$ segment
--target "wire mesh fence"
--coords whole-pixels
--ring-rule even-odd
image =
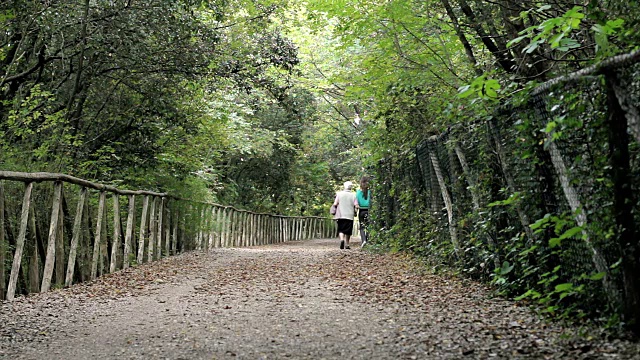
[[[639,265],[636,225],[640,219],[640,208],[636,194],[640,185],[640,117],[635,105],[640,101],[640,55],[636,52],[614,58],[571,75],[549,81],[532,91],[528,101],[518,106],[504,106],[496,110],[490,120],[462,122],[442,133],[424,140],[415,148],[415,153],[381,163],[377,169],[377,207],[374,215],[385,235],[401,236],[401,246],[429,256],[438,264],[454,265],[472,277],[493,281],[508,294],[536,300],[553,312],[569,308],[583,314],[595,311],[604,315],[621,314],[628,322],[637,319]]]

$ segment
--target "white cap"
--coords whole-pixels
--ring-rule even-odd
[[[350,181],[346,181],[344,184],[344,189],[347,190],[351,190],[353,186],[353,183]]]

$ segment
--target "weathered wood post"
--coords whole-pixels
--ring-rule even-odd
[[[169,206],[169,199],[167,198],[166,214],[166,218],[165,222],[166,224],[165,235],[164,246],[165,252],[165,256],[171,256],[170,238],[171,232],[171,223],[172,219],[171,206]]]
[[[254,246],[255,233],[255,222],[254,224],[255,217],[253,213],[252,212],[248,212],[248,234],[247,238],[248,242],[248,246]]]
[[[65,286],[69,286],[72,284],[73,280],[74,273],[76,260],[77,248],[82,232],[81,226],[84,209],[87,193],[87,188],[82,187],[80,193],[80,197],[77,205],[73,229],[72,240],[70,246],[66,275],[65,282]]]
[[[227,242],[227,246],[229,247],[233,247],[233,221],[234,211],[232,207],[228,208],[228,213]]]
[[[92,249],[91,245],[92,241],[91,221],[89,205],[89,193],[86,198],[85,203],[83,209],[84,215],[83,213],[82,224],[83,234],[80,254],[81,256],[80,260],[81,262],[80,271],[81,269],[80,276],[82,282],[86,281],[90,279],[91,267],[91,259]],[[40,248],[38,251],[40,252]]]
[[[287,216],[283,216],[281,220],[282,220],[282,227],[283,231],[282,238],[282,242],[284,242],[288,241],[288,218]]]
[[[506,154],[502,145],[501,139],[498,133],[496,126],[491,121],[487,121],[495,146],[498,159],[505,179],[508,187],[511,193],[514,193],[518,191],[515,180],[514,180],[508,164]],[[528,216],[518,202],[516,202],[515,207],[524,231],[527,235],[528,245],[529,247],[535,239],[534,233],[530,226],[530,221]]]
[[[221,228],[220,227],[221,235],[221,242],[220,247],[227,247],[227,209],[228,208],[224,207],[221,210],[221,220],[220,224]]]
[[[4,190],[4,186],[2,181],[0,181],[0,300],[6,299],[6,275],[5,268],[6,250],[7,248],[5,242],[5,224],[4,213],[5,209]]]
[[[50,289],[51,281],[53,275],[53,271],[55,259],[56,235],[58,228],[58,223],[60,216],[62,185],[61,181],[56,181],[54,185],[54,190],[52,210],[52,215],[51,215],[46,258],[43,274],[42,284],[40,291],[45,292]]]
[[[156,207],[156,197],[152,196],[150,200],[151,201],[150,208],[149,228],[150,228],[149,234],[148,247],[147,261],[151,263],[154,259],[154,248],[155,248],[154,244],[156,237],[156,228],[157,230],[156,221],[156,213],[155,215]]]
[[[91,274],[91,279],[95,279],[97,276],[98,264],[98,260],[100,256],[100,248],[102,236],[103,220],[105,212],[106,200],[106,193],[102,190],[99,195],[99,201],[97,218],[96,223],[95,239],[93,249],[92,263]]]
[[[270,243],[273,244],[277,243],[277,228],[276,217],[272,215],[270,215],[270,229],[271,227],[270,235],[271,233],[270,239]]]
[[[218,243],[220,235],[220,229],[219,208],[217,205],[213,205],[212,208],[212,225],[211,232],[212,230],[211,241],[211,247],[214,248],[219,247]]]
[[[435,172],[439,186],[443,201],[444,201],[448,217],[448,222],[451,239],[456,255],[459,253],[460,249],[457,236],[457,231],[453,209],[453,202],[450,194],[446,186],[446,185],[439,161],[434,151],[429,150],[429,154],[432,166]],[[434,137],[433,136],[430,140],[433,142],[434,146],[438,146]]]
[[[121,236],[120,232],[121,226],[120,221],[120,214],[119,197],[117,193],[112,194],[113,206],[113,223],[114,227],[113,232],[113,238],[112,243],[110,264],[109,269],[110,274],[116,271],[117,265],[117,261],[119,245],[120,237]]]
[[[251,221],[251,217],[249,212],[245,211],[244,214],[243,238],[243,242],[245,247],[250,246],[250,241],[251,227],[250,225]]]
[[[239,225],[238,230],[238,246],[241,247],[245,246],[244,242],[245,236],[245,229],[246,231],[245,225],[246,227],[245,221],[246,221],[245,217],[246,213],[243,211],[239,211],[238,214],[239,216],[238,221]]]
[[[41,282],[40,275],[39,257],[36,219],[35,215],[34,206],[30,206],[29,227],[29,231],[30,235],[33,245],[31,257],[29,261],[29,270],[28,274],[29,282],[28,286],[29,293],[35,293],[39,292]],[[4,267],[4,262],[0,262],[0,266]]]
[[[102,223],[104,228],[101,234],[100,245],[100,250],[98,272],[98,276],[101,276],[108,272],[109,250],[109,239],[108,241],[109,233],[107,204],[107,200],[105,197],[105,211],[103,212],[103,216]]]
[[[144,260],[145,238],[146,238],[147,224],[148,213],[149,203],[149,195],[145,195],[143,199],[142,213],[141,215],[139,236],[138,243],[137,263],[142,264]]]
[[[156,250],[156,255],[155,259],[157,260],[161,259],[162,255],[162,241],[163,235],[164,205],[165,197],[159,197],[159,207],[157,211],[158,213],[158,223],[156,237],[155,242],[156,240],[155,252]]]
[[[22,257],[23,250],[26,237],[27,227],[28,223],[32,189],[33,189],[33,183],[29,182],[26,187],[23,199],[21,215],[19,235],[16,241],[16,245],[10,276],[9,283],[6,296],[7,300],[13,300],[15,294]],[[5,264],[0,264],[2,267]]]
[[[272,234],[271,239],[272,237],[271,243],[274,244],[278,243],[278,229],[279,231],[278,224],[278,217],[272,215],[271,218],[271,232]]]
[[[131,246],[133,239],[134,226],[135,220],[135,214],[136,210],[135,205],[135,195],[128,195],[128,211],[126,228],[124,249],[123,262],[123,269],[127,269],[130,265],[130,259],[129,259],[131,252]]]
[[[256,245],[262,245],[262,215],[260,214],[256,214]]]
[[[243,245],[242,240],[243,242],[243,235],[244,229],[243,218],[244,212],[238,210],[237,215],[237,227],[236,246],[238,247],[242,247]]]
[[[64,212],[63,208],[64,196],[64,185],[62,182],[59,216],[56,240],[55,261],[54,265],[55,273],[55,279],[56,285],[61,286],[64,282],[65,271],[64,266],[64,258],[65,254],[64,247]]]
[[[238,244],[236,242],[237,224],[236,225],[237,218],[237,213],[235,209],[231,208],[230,217],[230,247],[234,247]]]
[[[236,210],[236,227],[235,246],[237,247],[241,247],[242,245],[243,225],[243,212],[238,210],[237,212]]]

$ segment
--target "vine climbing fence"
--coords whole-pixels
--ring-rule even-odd
[[[465,121],[419,143],[412,154],[385,160],[378,167],[377,209],[373,215],[382,230],[402,239],[398,245],[428,255],[438,263],[457,267],[472,276],[492,281],[506,293],[540,302],[550,312],[564,311],[618,318],[638,329],[640,318],[640,245],[638,235],[640,212],[637,193],[640,188],[640,114],[636,106],[640,101],[640,51],[609,59],[596,65],[545,83],[531,91],[528,101],[499,108],[489,120]]]
[[[91,280],[102,275],[190,250],[208,250],[214,247],[233,247],[252,246],[327,237],[334,233],[334,225],[330,218],[314,217],[296,217],[256,213],[227,206],[178,198],[165,193],[124,190],[62,174],[0,171],[0,299],[12,300],[17,294],[48,291],[53,287],[69,286],[74,283]],[[125,198],[127,206],[120,206]]]

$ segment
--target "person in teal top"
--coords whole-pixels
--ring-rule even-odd
[[[356,198],[354,204],[358,210],[358,218],[360,223],[360,227],[361,247],[362,247],[366,244],[368,235],[367,228],[369,221],[369,217],[368,213],[369,209],[371,196],[371,192],[369,188],[369,182],[370,178],[366,176],[363,176],[360,181],[360,188],[356,192]]]

